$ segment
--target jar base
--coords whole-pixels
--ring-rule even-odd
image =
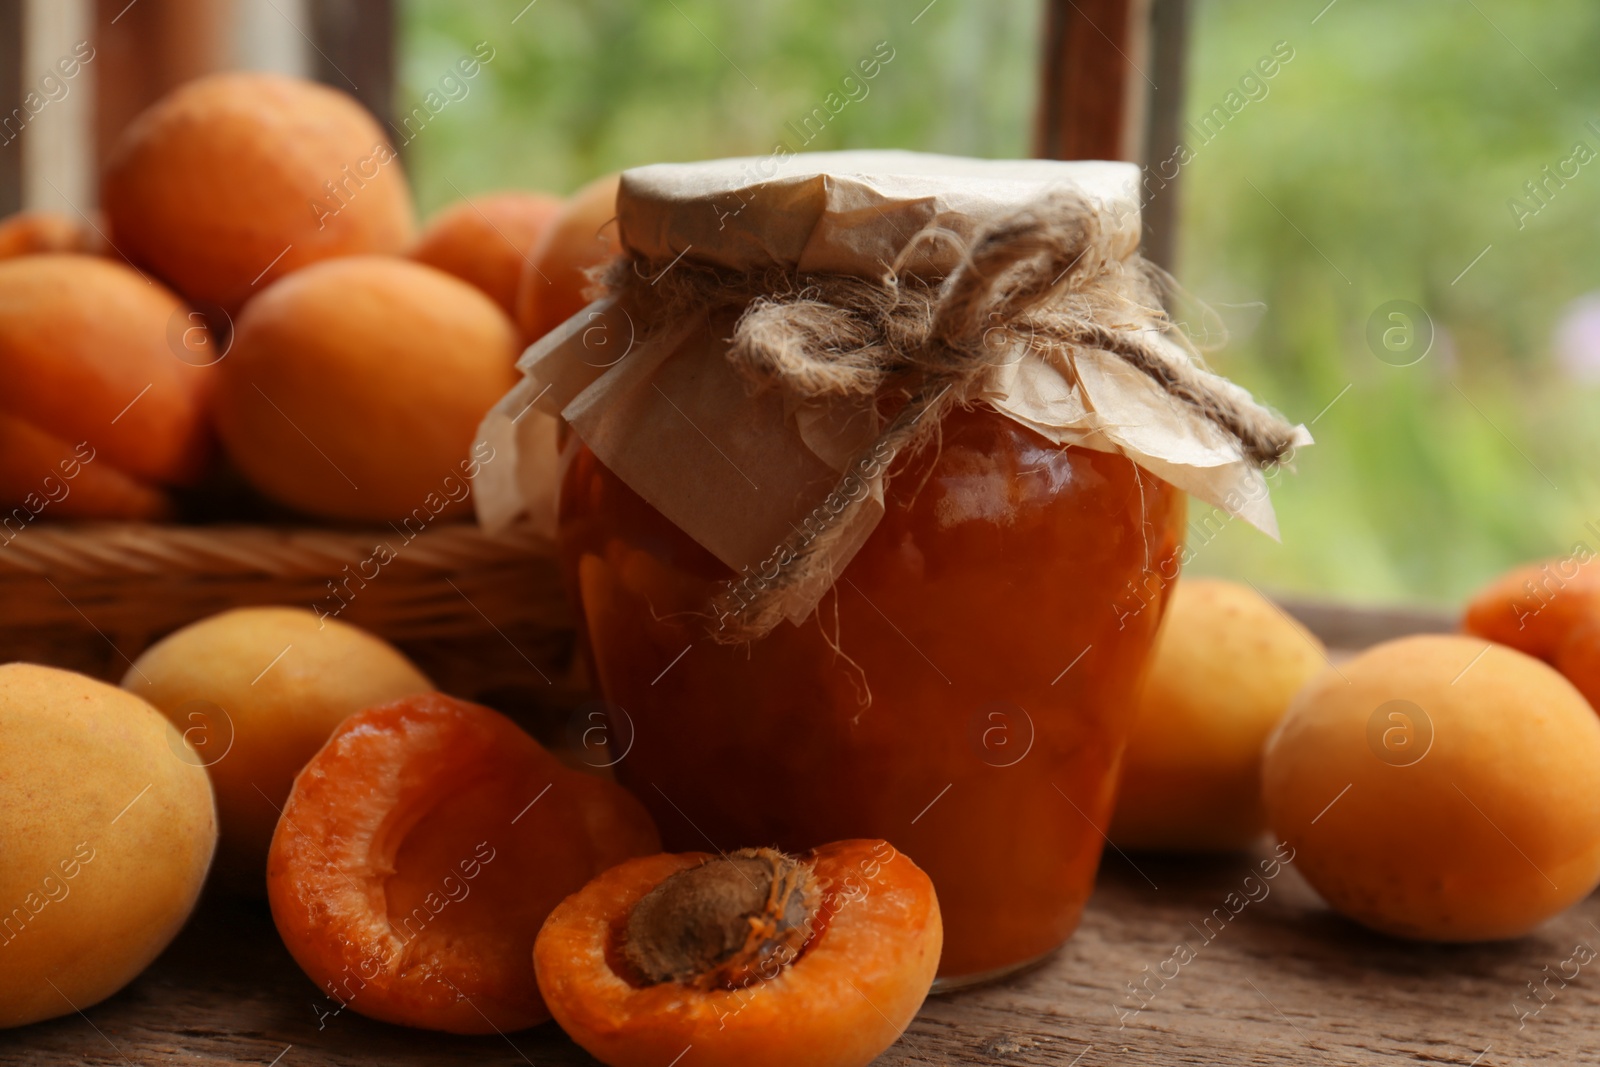
[[[1041,966],[1057,953],[1061,946],[1057,945],[1034,957],[1015,963],[985,971],[959,975],[937,977],[931,986],[930,995],[938,995],[995,983]]]

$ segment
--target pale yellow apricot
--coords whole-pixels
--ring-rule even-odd
[[[159,708],[195,746],[197,764],[207,767],[215,787],[222,835],[217,864],[219,880],[229,888],[264,896],[266,859],[273,832],[296,775],[347,716],[368,707],[433,690],[430,681],[398,650],[362,629],[297,607],[252,607],[229,610],[182,628],[149,648],[131,666],[121,684]]]
[[[18,1026],[84,1009],[115,993],[140,973],[177,934],[198,898],[218,837],[211,784],[181,734],[144,701],[117,688],[76,673],[32,664],[0,664],[0,1027]]]
[[[1400,936],[1441,941],[1489,940],[1521,936],[1588,895],[1600,880],[1600,722],[1577,690],[1552,667],[1510,648],[1465,635],[1424,635],[1388,642],[1317,676],[1297,697],[1267,743],[1263,767],[1264,796],[1272,829],[1294,849],[1294,864],[1333,908],[1374,929]]]
[[[1327,663],[1319,639],[1251,587],[1222,580],[1184,578],[1174,590],[1139,698],[1135,726],[1124,760],[1122,778],[1110,836],[1122,848],[1174,850],[1236,850],[1248,847],[1267,827],[1260,798],[1260,757],[1263,743],[1301,686]]]

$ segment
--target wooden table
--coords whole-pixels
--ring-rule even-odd
[[[1271,849],[1265,844],[1258,855],[1207,859],[1109,854],[1079,933],[1045,965],[1002,984],[933,998],[881,1064],[1101,1065],[1106,1064],[1392,1064],[1420,1062],[1471,1065],[1600,1063],[1600,958],[1580,967],[1571,960],[1600,956],[1600,897],[1589,899],[1529,937],[1514,942],[1474,946],[1420,946],[1376,936],[1326,910],[1290,864],[1274,880],[1244,883]],[[456,1038],[386,1026],[350,1013],[325,1015],[333,1005],[303,976],[280,944],[264,906],[210,899],[169,951],[128,989],[101,1005],[29,1028],[0,1033],[0,1064],[275,1064],[279,1067],[392,1064],[564,1065],[593,1063],[552,1025],[502,1037]],[[1448,620],[1431,613],[1373,613],[1290,605],[1315,628],[1349,646],[1412,630],[1446,628]]]

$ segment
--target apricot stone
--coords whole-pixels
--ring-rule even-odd
[[[1427,940],[1472,941],[1519,937],[1588,895],[1600,880],[1600,720],[1569,681],[1540,661],[1482,638],[1428,634],[1387,642],[1319,675],[1298,695],[1267,743],[1263,767],[1264,794],[1271,828],[1294,849],[1294,864],[1332,907],[1364,925],[1393,935]]]
[[[145,702],[128,693],[79,674],[32,664],[0,664],[0,956],[0,1027],[18,1026],[84,1009],[115,993],[140,973],[172,940],[194,907],[213,854],[218,834],[211,787],[194,753],[180,733]]]

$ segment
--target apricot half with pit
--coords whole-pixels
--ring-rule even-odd
[[[864,1067],[895,1042],[918,1011],[935,978],[944,937],[937,898],[928,875],[883,840],[849,840],[822,846],[801,857],[755,848],[726,855],[668,854],[633,859],[605,872],[554,910],[539,934],[534,957],[541,990],[556,1021],[581,1046],[610,1067],[711,1067],[758,1063],[772,1067]]]
[[[1177,850],[1236,850],[1248,847],[1267,827],[1259,792],[1262,745],[1300,687],[1326,664],[1325,650],[1315,636],[1252,588],[1228,581],[1184,578],[1174,589],[1137,703],[1135,724],[1125,755],[1110,839],[1123,848]]]
[[[272,843],[268,875],[269,900],[277,927],[295,960],[329,997],[365,1016],[400,1024],[460,1033],[506,1033],[549,1018],[534,975],[532,949],[541,923],[563,898],[615,863],[659,849],[657,830],[642,805],[618,785],[567,768],[509,720],[486,708],[435,693],[367,709],[346,720],[296,779]]]
[[[198,898],[218,835],[211,786],[182,735],[145,702],[119,689],[72,672],[14,662],[0,667],[0,1027],[16,1026],[85,1009],[116,992],[140,973],[177,934]]]
[[[1575,688],[1551,667],[1505,646],[1462,635],[1427,635],[1387,642],[1317,676],[1296,698],[1266,745],[1263,768],[1264,795],[1272,829],[1294,849],[1294,864],[1333,908],[1371,928],[1403,937],[1445,941],[1489,940],[1521,936],[1589,894],[1600,880],[1600,722]]]

